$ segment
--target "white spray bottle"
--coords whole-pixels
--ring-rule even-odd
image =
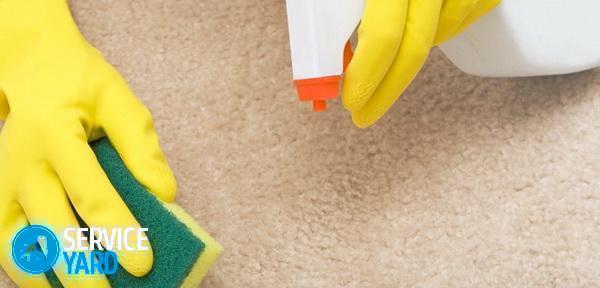
[[[313,101],[313,111],[322,111],[326,109],[326,100],[334,98],[338,95],[339,85],[345,64],[351,57],[351,50],[347,42],[361,19],[364,8],[364,0],[286,0],[291,53],[293,72],[293,79],[301,101]]]

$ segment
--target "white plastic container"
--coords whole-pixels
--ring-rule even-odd
[[[344,50],[346,43],[357,26],[363,13],[364,5],[364,0],[286,0],[291,53],[294,81],[301,101],[313,101],[313,110],[318,111],[325,110],[325,100],[334,98],[338,95],[339,83],[344,66]]]
[[[600,1],[596,0],[504,0],[497,8],[477,21],[463,33],[439,47],[456,66],[468,74],[492,77],[505,77],[536,76],[572,73],[600,66]]]

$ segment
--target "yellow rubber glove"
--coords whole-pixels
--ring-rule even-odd
[[[378,120],[386,112],[412,81],[424,63],[432,47],[459,33],[498,4],[501,0],[366,0],[365,11],[358,32],[358,44],[353,58],[345,72],[342,90],[342,100],[345,108],[351,112],[353,121],[357,127],[368,127]]]
[[[19,229],[29,224],[39,224],[51,228],[62,242],[63,228],[79,227],[72,206],[88,226],[111,228],[136,228],[140,226],[107,178],[87,142],[107,135],[130,170],[139,181],[163,201],[172,202],[175,195],[175,180],[160,148],[149,111],[134,96],[119,73],[82,37],[71,16],[66,0],[0,0],[0,115],[5,121],[0,136],[0,264],[11,278],[21,287],[48,287],[49,283],[44,275],[32,276],[18,269],[11,257],[11,241]],[[152,250],[144,252],[117,250],[119,263],[133,275],[141,276],[150,271],[153,261]],[[106,277],[74,277],[67,275],[63,265],[57,265],[55,272],[65,287],[109,287]],[[137,247],[135,233],[130,233],[130,246]]]

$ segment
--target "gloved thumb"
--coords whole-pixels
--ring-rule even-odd
[[[436,38],[434,40],[434,46],[442,43],[450,39],[459,34],[479,18],[483,16],[498,5],[502,0],[461,0],[459,1],[445,1],[441,11]]]
[[[159,140],[154,128],[152,117],[148,109],[134,96],[121,76],[112,67],[103,91],[104,102],[110,105],[103,107],[99,110],[100,124],[111,142],[128,168],[137,180],[162,201],[171,202],[175,199],[176,185],[174,176],[159,145]]]

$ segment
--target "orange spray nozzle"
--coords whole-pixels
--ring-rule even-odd
[[[312,101],[313,105],[313,111],[316,112],[326,111],[326,101],[334,98],[338,95],[339,83],[341,80],[341,76],[326,76],[324,77],[296,80],[294,82],[298,92],[299,97],[301,101]],[[343,69],[345,70],[349,63],[353,55],[350,43],[347,42],[343,53],[344,61],[344,65]]]
[[[313,101],[313,111],[318,112],[326,110],[326,100],[333,99],[338,95],[340,76],[329,76],[325,77],[297,80],[294,81],[301,101]]]
[[[314,100],[313,103],[313,110],[314,112],[318,112],[325,111],[326,109],[326,101],[324,100]]]

